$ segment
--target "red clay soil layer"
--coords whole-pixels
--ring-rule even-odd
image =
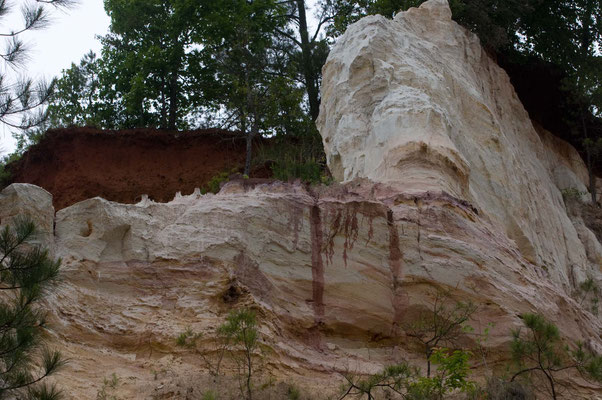
[[[92,128],[69,128],[48,131],[40,143],[30,148],[20,160],[10,165],[11,182],[31,183],[42,187],[52,193],[56,211],[85,199],[100,196],[109,200],[125,203],[134,203],[140,200],[142,194],[148,194],[151,199],[160,202],[172,201],[177,191],[187,195],[207,184],[211,178],[223,172],[241,168],[245,157],[245,139],[236,133],[216,129],[179,132],[150,129],[140,129],[116,131],[100,130]]]

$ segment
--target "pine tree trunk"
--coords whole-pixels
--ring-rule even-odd
[[[246,384],[248,396],[248,400],[252,400],[252,390],[251,386],[252,368],[251,350],[247,348],[246,350],[247,356],[247,377]]]
[[[317,118],[319,113],[319,94],[317,86],[317,80],[314,71],[312,59],[312,51],[308,33],[307,23],[304,0],[296,0],[298,10],[299,22],[299,32],[301,39],[302,58],[304,79],[308,96],[311,117],[314,122]]]
[[[432,354],[432,352],[431,348],[427,346],[426,354],[427,362],[427,378],[430,378],[431,370],[431,363],[430,358]]]
[[[169,84],[170,90],[169,119],[168,120],[168,129],[175,130],[176,126],[178,106],[178,75],[177,70],[172,72],[170,86]]]
[[[592,202],[595,205],[597,205],[597,197],[596,178],[593,171],[593,163],[591,151],[590,146],[586,145],[585,147],[586,155],[586,164],[588,172],[589,182],[589,188],[591,196]],[[585,121],[585,118],[582,111],[581,115],[582,125],[583,132],[585,139],[588,139],[588,134],[587,125]]]
[[[258,117],[254,116],[254,121],[250,131],[247,135],[246,140],[246,158],[245,162],[244,175],[249,176],[250,172],[252,156],[252,145],[254,137],[258,134],[258,123],[257,118]]]
[[[162,84],[161,87],[161,111],[160,128],[165,129],[167,128],[167,107],[166,84],[166,77],[164,74],[161,79]]]

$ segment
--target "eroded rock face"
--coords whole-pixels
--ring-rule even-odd
[[[35,243],[46,246],[52,249],[54,242],[54,216],[55,212],[52,202],[52,195],[45,190],[37,186],[29,184],[13,184],[6,188],[0,192],[0,222],[3,226],[11,224],[15,218],[28,217],[36,223],[38,233],[35,238]]]
[[[58,211],[48,243],[63,260],[63,283],[50,297],[53,341],[72,361],[56,378],[74,399],[95,398],[104,377],[114,373],[121,378],[117,394],[125,398],[199,398],[208,373],[198,353],[176,347],[175,338],[187,328],[204,334],[202,347],[211,350],[211,338],[229,310],[247,305],[258,311],[266,358],[261,373],[299,383],[310,392],[322,396],[337,390],[337,371],[377,372],[383,365],[404,359],[424,366],[423,356],[403,328],[428,306],[430,288],[447,288],[456,299],[470,300],[480,306],[471,324],[479,330],[491,322],[495,325],[487,342],[494,365],[506,356],[510,329],[521,326],[520,313],[538,311],[558,325],[563,335],[599,350],[602,322],[574,294],[575,288],[589,276],[598,279],[602,247],[579,213],[566,208],[560,190],[583,187],[584,166],[568,145],[533,127],[504,74],[481,50],[475,37],[452,22],[446,2],[432,0],[391,20],[370,16],[351,26],[334,48],[324,70],[323,103],[319,123],[333,172],[342,183],[320,188],[280,183],[254,185],[244,180],[229,183],[216,195],[177,195],[170,203],[156,203],[145,198],[137,204],[119,204],[95,197]],[[33,186],[12,185],[0,194],[0,217],[29,210],[47,225],[54,211],[47,192]],[[597,388],[576,377],[568,377],[573,398],[594,398]],[[465,336],[462,344],[470,346],[475,337]]]
[[[584,191],[587,177],[583,163],[572,147],[544,132],[538,134],[514,91],[507,75],[481,48],[478,38],[451,20],[451,13],[445,0],[431,0],[390,20],[380,16],[370,16],[352,25],[333,47],[323,71],[321,115],[317,123],[323,138],[330,169],[337,180],[345,183],[359,177],[393,185],[403,192],[443,191],[466,200],[505,228],[508,236],[518,244],[523,255],[536,265],[547,267],[555,281],[569,289],[569,271],[572,266],[589,271],[582,246],[565,211],[560,189],[573,188]]]
[[[430,192],[407,195],[390,186],[366,181],[313,189],[282,183],[245,188],[245,182],[227,184],[218,195],[180,196],[166,204],[144,201],[134,206],[93,198],[57,212],[54,245],[63,262],[63,282],[50,299],[54,341],[71,360],[57,379],[76,398],[93,398],[101,387],[102,377],[115,373],[121,378],[119,393],[127,398],[185,398],[190,388],[200,391],[198,376],[205,374],[202,360],[192,352],[176,348],[175,338],[189,327],[211,339],[229,309],[249,305],[259,311],[262,335],[269,352],[269,366],[264,369],[277,377],[295,380],[308,388],[321,387],[321,394],[337,388],[328,382],[348,368],[375,372],[379,366],[405,358],[421,365],[423,361],[402,328],[426,307],[428,289],[434,286],[450,288],[455,296],[481,305],[474,321],[496,324],[488,343],[494,354],[506,351],[509,328],[521,326],[517,314],[538,309],[560,326],[564,334],[596,346],[601,323],[569,296],[540,268],[528,262],[502,229],[466,202],[446,194]],[[580,393],[592,394],[581,381]]]

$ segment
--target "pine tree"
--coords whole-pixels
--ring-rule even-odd
[[[557,375],[568,370],[575,369],[579,371],[582,376],[597,382],[602,383],[602,357],[587,351],[581,343],[574,345],[572,350],[564,345],[557,327],[540,315],[527,313],[522,315],[523,320],[526,330],[519,329],[512,331],[513,340],[511,344],[512,358],[516,365],[516,370],[511,378],[511,382],[522,376],[529,376],[533,378],[540,378],[551,397],[555,400],[559,397],[559,383]]]
[[[285,57],[283,49],[273,33],[284,28],[287,21],[281,17],[285,10],[285,6],[276,0],[231,1],[221,0],[212,2],[205,10],[206,24],[199,37],[199,42],[203,43],[203,82],[202,87],[207,88],[204,93],[208,102],[217,110],[226,111],[226,119],[233,121],[228,127],[235,127],[246,136],[246,158],[244,174],[249,175],[251,166],[253,143],[256,138],[273,130],[274,125],[287,119],[278,108],[290,98],[298,105],[300,100],[299,89],[292,85],[292,80],[283,64]]]
[[[218,333],[222,340],[232,345],[230,352],[238,366],[241,375],[239,383],[241,395],[247,400],[252,400],[252,381],[255,365],[254,360],[256,351],[259,344],[259,335],[255,312],[249,309],[232,310],[228,315],[225,323],[218,328]]]
[[[0,52],[0,57],[3,61],[4,67],[0,75],[0,121],[13,128],[22,129],[28,129],[38,125],[45,120],[45,113],[41,110],[40,106],[47,102],[53,90],[54,81],[49,83],[42,81],[36,82],[28,78],[12,78],[8,72],[9,69],[18,70],[27,59],[27,47],[22,39],[23,34],[28,31],[38,30],[47,27],[49,22],[48,6],[66,7],[74,3],[73,0],[37,0],[33,2],[20,1],[16,4],[5,0],[1,0],[0,5],[0,21],[11,13],[13,7],[20,4],[23,21],[21,28],[0,32],[0,37],[4,38],[4,50]]]
[[[65,363],[59,352],[49,350],[44,344],[42,337],[45,324],[45,316],[38,304],[56,280],[61,260],[53,261],[47,250],[33,243],[36,236],[36,225],[28,218],[15,218],[13,225],[4,227],[0,232],[0,399],[10,399],[15,398],[49,400],[59,399],[62,393],[53,386],[47,385],[42,381]]]
[[[412,321],[404,327],[408,336],[414,338],[422,345],[427,363],[427,378],[431,378],[431,360],[432,356],[438,347],[442,344],[451,344],[455,341],[464,333],[465,325],[477,310],[477,306],[471,302],[463,302],[459,301],[454,303],[450,293],[442,290],[437,290],[433,296],[433,301],[428,312],[421,314],[417,319]]]

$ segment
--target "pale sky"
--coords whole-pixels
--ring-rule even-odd
[[[69,68],[72,62],[78,63],[85,53],[92,49],[98,53],[100,49],[100,43],[94,36],[107,34],[110,21],[104,10],[103,0],[79,0],[78,6],[67,10],[53,10],[51,14],[51,25],[44,30],[29,32],[22,37],[29,46],[29,60],[20,72],[34,78],[39,77],[45,77],[49,79],[60,74],[63,69]],[[15,12],[0,20],[0,32],[5,32],[17,29],[23,25],[22,18],[19,13]],[[9,128],[0,124],[0,145],[4,154],[14,151],[15,144]],[[24,0],[8,0],[17,11]],[[4,48],[4,42],[0,46]]]

